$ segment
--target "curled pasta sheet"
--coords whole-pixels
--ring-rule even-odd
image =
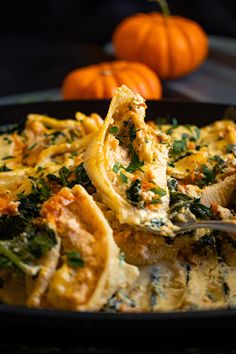
[[[201,195],[201,202],[205,205],[209,207],[213,204],[216,204],[225,207],[228,205],[230,200],[236,189],[236,174],[227,177],[223,180],[213,185],[208,186],[203,189]]]
[[[222,121],[217,121],[212,124],[205,127],[201,129],[201,144],[206,144],[208,153],[210,156],[218,155],[222,156],[222,155],[226,154],[226,148],[228,144],[236,144],[236,125],[233,121],[227,120],[220,120]]]
[[[166,173],[169,145],[169,138],[165,133],[155,130],[144,122],[145,110],[146,106],[144,100],[140,95],[132,93],[125,85],[117,89],[112,101],[106,118],[102,127],[90,142],[85,154],[85,169],[92,183],[95,187],[100,196],[101,200],[115,212],[120,223],[130,224],[166,232],[168,228],[168,220],[167,213],[169,202],[169,195],[167,186]]]
[[[75,116],[77,121],[79,121],[81,124],[84,130],[85,135],[86,134],[89,134],[95,132],[99,130],[103,124],[103,120],[99,115],[95,113],[91,114],[91,116],[87,116],[84,114],[80,112],[77,112]]]
[[[23,152],[25,144],[24,143],[24,139],[16,133],[12,133],[14,134],[6,134],[0,135],[0,158],[1,164],[6,164],[4,165],[11,169],[16,169],[21,167],[22,166],[22,162]]]
[[[40,169],[44,168],[43,174],[49,173],[53,173],[59,170],[61,166],[65,166],[71,168],[83,161],[83,157],[86,149],[88,145],[94,134],[92,133],[76,141],[71,144],[67,143],[58,144],[56,145],[52,145],[45,149],[40,153],[36,167],[36,169],[40,168]],[[76,153],[76,156],[72,156],[73,153]]]
[[[14,199],[16,199],[18,194],[23,193],[27,194],[30,193],[32,186],[31,180],[27,177],[34,175],[34,170],[31,168],[26,168],[28,167],[20,169],[4,172],[1,173],[0,184],[0,193],[6,193],[6,191],[8,195]]]
[[[52,145],[71,144],[76,141],[82,139],[98,130],[100,128],[102,120],[100,116],[96,114],[92,114],[91,116],[87,116],[79,112],[76,114],[77,120],[68,119],[62,120],[55,119],[47,116],[36,114],[32,114],[28,115],[25,129],[23,133],[26,143],[24,158],[24,164],[31,166],[35,166],[38,162],[40,154],[45,149]]]
[[[61,256],[58,268],[54,274],[50,282],[47,294],[48,300],[53,307],[64,309],[79,310],[83,311],[88,310],[99,310],[106,302],[111,295],[119,288],[131,284],[138,275],[138,269],[134,266],[129,265],[119,259],[119,249],[116,245],[113,239],[112,230],[109,225],[103,214],[96,204],[93,199],[85,190],[82,186],[77,185],[73,189],[63,188],[54,196],[45,203],[42,210],[42,214],[51,225],[53,225],[62,242]],[[75,253],[82,258],[81,264],[76,266],[70,263],[69,259],[70,255]]]
[[[26,302],[27,306],[32,307],[41,307],[43,303],[45,293],[48,287],[50,281],[57,267],[60,255],[61,240],[57,236],[57,242],[55,246],[40,259],[40,270],[35,278],[29,277],[31,276],[26,276],[26,280],[27,298]]]

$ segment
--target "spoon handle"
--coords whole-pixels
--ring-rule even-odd
[[[221,231],[233,233],[236,233],[236,224],[232,223],[233,222],[225,221],[211,220],[209,221],[202,221],[190,223],[175,223],[175,225],[179,227],[179,230],[176,232],[180,233],[196,229],[201,228],[207,228]]]

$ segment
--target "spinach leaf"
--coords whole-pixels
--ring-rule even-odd
[[[32,183],[32,190],[30,194],[26,195],[22,194],[18,195],[20,203],[19,208],[21,215],[27,219],[30,218],[34,218],[39,216],[39,214],[41,207],[42,203],[48,199],[50,197],[51,193],[51,189],[43,179],[39,179],[36,183]]]
[[[196,199],[195,199],[190,203],[189,208],[192,213],[198,218],[205,219],[207,219],[213,216],[211,209],[204,205],[200,203],[200,198]]]
[[[71,173],[71,171],[65,166],[64,166],[59,170],[59,174],[61,182],[62,185],[68,187],[70,184],[68,178],[70,177]]]
[[[2,164],[4,165],[0,166],[0,172],[6,172],[11,171],[13,170],[9,168],[5,165],[7,164]]]
[[[200,203],[200,198],[193,199],[188,196],[185,194],[177,192],[171,192],[170,195],[170,210],[171,212],[178,211],[184,207],[184,208],[188,209],[198,218],[203,219],[207,219],[213,216],[211,209]]]
[[[174,178],[169,178],[167,181],[167,185],[170,191],[175,191],[178,185],[178,181]]]
[[[130,186],[126,191],[126,195],[128,200],[131,201],[132,204],[135,205],[139,204],[142,198],[141,197],[141,181],[142,180],[138,179],[133,182],[132,182]]]
[[[92,186],[91,182],[87,174],[83,163],[80,164],[80,165],[76,167],[74,173],[75,171],[75,180],[73,181],[72,182],[70,186],[72,186],[76,184],[81,184],[83,186]]]
[[[120,171],[120,175],[119,176],[123,184],[124,183],[128,183],[128,177],[121,172]]]
[[[131,161],[129,165],[126,169],[126,171],[132,173],[139,169],[140,170],[142,171],[141,167],[144,165],[144,162],[139,160],[139,158],[132,145],[130,144],[129,143],[129,148],[131,155]]]
[[[207,165],[203,164],[202,166],[202,170],[203,176],[197,183],[201,188],[210,184],[214,183],[215,179],[215,176],[214,169],[209,168]]]
[[[173,157],[177,156],[186,151],[187,147],[187,141],[185,137],[184,139],[180,140],[174,140],[172,148],[170,152],[170,156]]]
[[[4,215],[0,217],[0,240],[12,239],[24,230],[28,223],[28,222],[25,218],[20,215],[13,216],[9,215]]]
[[[4,267],[6,266],[3,263],[5,258],[6,258],[19,269],[25,273],[31,275],[36,275],[40,268],[41,267],[32,263],[46,254],[57,242],[56,237],[54,232],[47,224],[41,223],[36,223],[30,222],[24,229],[21,233],[10,240],[0,241],[0,248],[1,262]],[[10,265],[10,263],[7,263],[7,266]]]

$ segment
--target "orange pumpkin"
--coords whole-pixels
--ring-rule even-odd
[[[118,25],[113,35],[113,44],[115,48],[116,56],[121,59],[138,61],[144,63],[154,70],[162,78],[176,78],[189,73],[196,69],[204,60],[208,53],[208,41],[207,36],[203,29],[195,22],[186,18],[178,16],[171,16],[169,10],[168,6],[165,0],[156,0],[162,6],[162,13],[144,13],[136,14],[125,19]]]
[[[160,80],[154,72],[144,64],[134,62],[118,61],[114,61],[112,62],[106,62],[77,69],[69,73],[66,77],[63,83],[62,88],[63,97],[66,99],[94,99],[111,98],[113,95],[116,87],[124,84],[130,88],[130,89],[148,99],[160,99],[162,92],[162,88]]]

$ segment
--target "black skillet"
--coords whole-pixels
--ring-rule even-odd
[[[161,343],[174,344],[178,342],[185,343],[193,343],[205,340],[215,343],[234,341],[234,336],[236,324],[236,309],[204,311],[193,311],[183,312],[139,314],[93,313],[80,313],[63,311],[41,310],[11,307],[11,306],[0,305],[0,337],[5,338],[17,337],[29,341],[40,335],[41,340],[53,338],[57,341],[88,341],[92,343],[96,339],[111,341],[115,344],[127,339],[131,346],[138,343],[146,346],[151,343],[156,343],[157,347]],[[96,111],[104,117],[108,109],[109,101],[90,101],[75,101],[49,102],[0,106],[0,124],[11,124],[23,122],[28,113],[40,113],[59,118],[71,118],[77,110],[88,114]],[[173,101],[148,101],[147,119],[159,117],[176,117],[180,123],[189,124],[204,125],[224,117],[227,109],[231,119],[235,114],[235,109],[228,110],[228,106],[219,104]]]

